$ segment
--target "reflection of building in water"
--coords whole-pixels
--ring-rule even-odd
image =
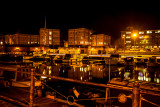
[[[56,66],[51,66],[51,75],[57,76],[61,75],[59,73],[60,69],[60,65],[58,64],[54,65]]]
[[[72,66],[70,70],[68,70],[68,78],[70,78],[78,80],[88,81],[92,80],[92,74],[90,70],[89,66],[79,66],[75,67],[77,66]]]
[[[160,74],[158,69],[154,68],[147,68],[143,67],[145,68],[141,67],[134,67],[133,70],[129,69],[126,69],[124,73],[124,79],[133,79],[141,81],[145,81],[150,82],[160,83]],[[155,72],[156,71],[158,72]]]
[[[59,71],[60,65],[57,65],[57,64],[54,66],[47,66],[45,65],[44,67],[44,64],[39,66],[39,71],[41,74],[53,76],[59,76]]]
[[[99,65],[91,64],[93,65],[89,65],[91,66],[92,76],[94,78],[101,78],[102,79],[106,77],[106,72],[104,72],[104,65]]]

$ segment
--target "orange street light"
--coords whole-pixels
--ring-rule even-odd
[[[135,39],[137,36],[137,34],[135,33],[133,34],[134,40],[134,49],[135,47]]]
[[[134,39],[137,35],[138,34],[133,34]]]

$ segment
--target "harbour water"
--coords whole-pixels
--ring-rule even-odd
[[[108,82],[109,76],[109,65],[101,64],[102,63],[92,64],[84,64],[81,62],[79,62],[74,64],[68,63],[55,63],[53,64],[49,63],[45,63],[41,64],[36,67],[38,72],[52,76],[56,76],[68,78],[77,80],[93,82],[106,84]],[[140,81],[152,82],[156,83],[160,83],[160,68],[159,66],[149,67],[145,65],[126,66],[121,66],[113,65],[115,66],[110,66],[111,78],[119,78],[127,80]]]

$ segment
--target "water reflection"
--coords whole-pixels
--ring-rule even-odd
[[[52,64],[42,64],[37,67],[40,73],[52,76],[57,76],[62,77],[69,78],[77,80],[95,82],[101,83],[105,83],[108,81],[109,73],[109,67],[108,65],[96,64],[82,64],[81,62],[77,64],[71,65],[72,64],[67,64],[57,63],[50,65]],[[118,78],[130,80],[134,80],[151,82],[160,83],[160,68],[158,67],[137,66],[127,66],[123,67],[111,66],[111,79],[119,77]]]

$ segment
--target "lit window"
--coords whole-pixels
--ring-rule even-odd
[[[160,30],[156,30],[158,31],[155,31],[155,33],[160,33]]]
[[[147,31],[147,34],[152,33],[152,31]]]
[[[103,44],[103,42],[99,42],[99,44]]]
[[[131,34],[131,32],[126,32],[126,34]]]
[[[84,39],[82,35],[81,38],[82,39]]]
[[[49,44],[52,44],[52,41],[49,41]]]
[[[145,36],[141,36],[139,38],[141,39]]]
[[[126,36],[126,38],[130,38],[130,36]]]
[[[49,36],[49,40],[52,40],[52,38],[53,37]]]
[[[50,30],[49,35],[52,35],[52,32]]]
[[[144,34],[144,32],[139,32],[139,34]]]
[[[85,40],[85,44],[88,44],[87,40],[86,42]]]
[[[81,41],[80,44],[84,44],[84,41]]]
[[[131,43],[131,41],[126,41],[126,43]]]

